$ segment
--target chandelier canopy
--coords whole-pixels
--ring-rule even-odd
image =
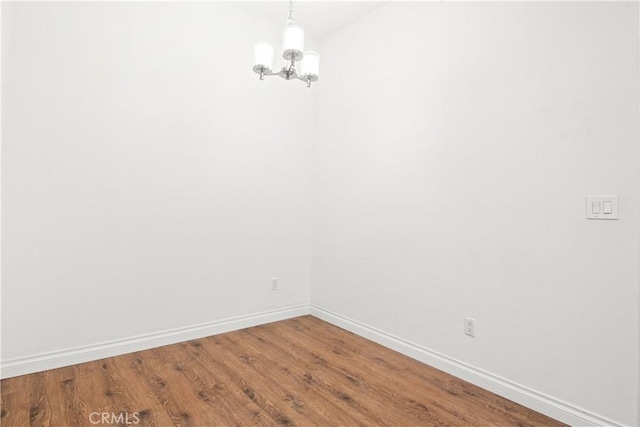
[[[288,63],[277,72],[272,72],[273,58],[274,51],[271,45],[263,43],[257,44],[254,51],[254,60],[253,71],[260,75],[260,81],[265,76],[277,75],[287,80],[299,79],[306,82],[309,88],[312,82],[318,81],[319,61],[319,57],[318,53],[311,51],[304,51],[304,30],[300,27],[295,25],[292,17],[293,9],[292,0],[289,0],[289,15],[284,32],[282,50],[282,56]],[[300,70],[296,70],[296,62],[300,62]]]

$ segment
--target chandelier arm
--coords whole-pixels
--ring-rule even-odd
[[[254,72],[258,73],[261,81],[265,75],[266,76],[276,75],[279,73],[277,72],[272,72],[269,68],[263,67],[257,68],[259,67],[254,67]]]

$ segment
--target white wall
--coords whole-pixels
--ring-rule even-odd
[[[3,233],[2,322],[3,362],[45,353],[301,304],[308,304],[310,277],[310,131],[313,127],[315,91],[279,79],[261,83],[251,69],[254,43],[266,39],[274,43],[281,37],[281,27],[224,3],[3,3],[3,155],[2,174]],[[278,292],[270,292],[271,277],[280,278]]]
[[[318,100],[312,277],[312,303],[576,407],[627,425],[637,423],[638,385],[638,4],[630,3],[473,2],[424,3],[390,3],[321,42],[323,75]],[[616,194],[620,199],[619,221],[586,221],[585,195]],[[476,338],[463,336],[462,320],[466,315],[476,319]]]

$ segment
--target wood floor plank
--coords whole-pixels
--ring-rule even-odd
[[[48,371],[31,374],[28,379],[28,386],[30,402],[29,415],[29,424],[32,426],[51,426],[51,417],[52,410],[50,402],[50,399],[55,396],[57,401],[63,397],[54,390],[51,390],[51,397],[48,393],[46,386],[46,378]]]
[[[68,425],[83,425],[88,418],[85,408],[85,404],[82,397],[78,391],[77,366],[70,366],[64,368],[46,371],[44,373],[45,385],[48,397],[56,395],[61,398],[56,399],[50,398],[51,410],[51,426]]]
[[[25,375],[8,380],[2,381],[0,397],[0,425],[5,426],[26,426],[30,425],[30,394],[28,391],[29,376]]]
[[[108,388],[104,383],[103,376],[100,367],[102,361],[95,361],[76,365],[75,365],[77,376],[77,388],[78,392],[83,398],[85,410],[88,414],[84,421],[84,425],[90,424],[89,417],[93,413],[111,412],[112,408],[108,396]],[[97,416],[93,415],[94,420]]]
[[[53,370],[2,380],[0,398],[2,427],[51,426],[93,426],[89,417],[104,413],[132,417],[142,426],[224,427],[231,426],[390,426],[399,427],[444,426],[559,426],[563,424],[508,400],[311,316],[304,316],[242,330]],[[126,425],[122,418],[109,424]]]

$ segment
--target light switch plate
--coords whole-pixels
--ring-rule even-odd
[[[613,220],[618,219],[618,196],[586,196],[586,219],[598,219]]]

